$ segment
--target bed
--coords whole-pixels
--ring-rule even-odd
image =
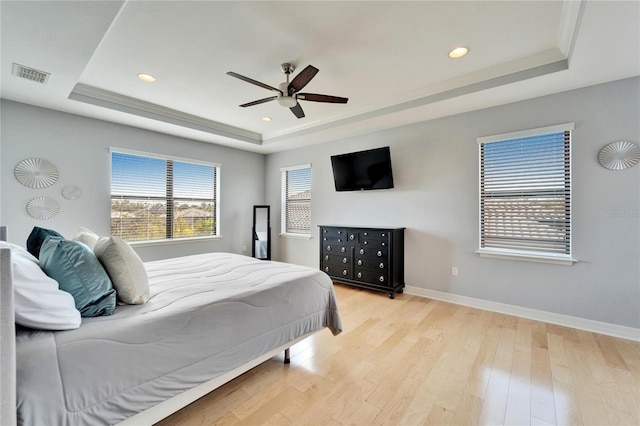
[[[342,329],[331,280],[320,270],[277,262],[268,262],[230,253],[209,253],[145,263],[150,285],[150,299],[146,304],[117,306],[112,315],[82,319],[82,325],[76,330],[51,332],[18,327],[15,343],[17,423],[27,425],[52,424],[60,425],[131,424],[152,424],[310,335],[325,328],[337,335]],[[3,371],[12,364],[11,353],[4,359],[6,328],[3,332]],[[10,391],[2,389],[4,422],[7,397]],[[11,308],[3,295],[2,304],[3,317]],[[6,294],[7,280],[4,275],[1,287]],[[3,377],[3,387],[12,379]]]

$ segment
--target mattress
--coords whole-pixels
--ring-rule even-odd
[[[316,269],[276,262],[268,262],[229,253],[209,253],[145,263],[150,282],[151,298],[145,305],[119,305],[110,317],[84,318],[78,330],[50,332],[19,329],[17,339],[17,377],[18,423],[26,425],[83,425],[114,424],[186,390],[219,376],[302,335],[327,327],[336,335],[342,328],[332,284],[328,276]]]

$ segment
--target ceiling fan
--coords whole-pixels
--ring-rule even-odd
[[[304,112],[298,102],[298,100],[331,103],[347,103],[348,98],[320,94],[306,93],[298,92],[305,87],[318,72],[318,69],[310,65],[303,69],[289,84],[289,76],[295,69],[295,65],[288,63],[284,63],[280,65],[282,70],[286,75],[286,82],[281,83],[278,88],[273,87],[252,79],[230,71],[226,74],[247,82],[277,93],[277,95],[247,103],[240,105],[240,107],[248,107],[275,100],[282,106],[289,108],[298,119],[305,117]]]

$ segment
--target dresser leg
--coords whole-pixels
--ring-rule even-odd
[[[290,348],[286,348],[288,349],[285,349],[284,358],[284,364],[290,364]]]

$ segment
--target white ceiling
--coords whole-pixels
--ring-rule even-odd
[[[640,75],[640,2],[636,1],[373,1],[257,1],[1,1],[1,98],[185,137],[263,153],[273,152],[554,93],[605,82]],[[307,117],[300,119],[274,101],[243,109],[237,105],[270,96],[272,92],[226,75],[230,70],[275,87],[286,79],[279,66],[288,61],[299,67],[293,75],[310,64],[321,70],[303,91],[348,97],[348,105],[300,101]],[[13,62],[52,74],[44,85],[11,75]],[[458,45],[469,46],[470,53],[459,60],[448,59],[447,52]],[[142,71],[158,78],[154,83],[144,83],[135,76]],[[264,115],[273,118],[268,124],[260,120]]]

